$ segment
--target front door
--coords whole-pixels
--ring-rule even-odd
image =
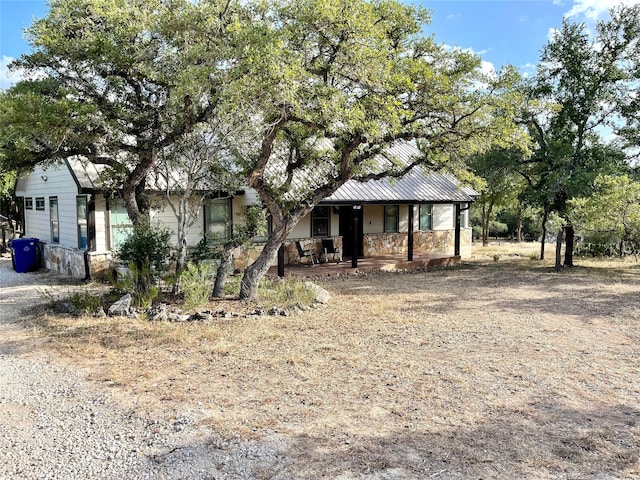
[[[339,235],[342,236],[344,257],[352,257],[354,250],[354,243],[357,249],[357,253],[358,257],[363,257],[363,208],[355,209],[351,206],[341,206],[339,209]],[[357,230],[354,235],[354,225],[357,221]],[[357,218],[354,223],[354,216]]]

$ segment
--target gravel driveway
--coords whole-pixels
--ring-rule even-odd
[[[226,441],[196,426],[197,407],[190,413],[166,412],[162,419],[155,419],[115,401],[110,392],[86,381],[83,375],[34,348],[24,346],[24,328],[20,322],[20,312],[26,307],[46,301],[38,289],[45,285],[52,294],[70,286],[60,277],[47,273],[15,273],[7,256],[0,258],[0,480],[29,479],[246,479],[257,478],[253,472],[272,472],[269,478],[292,478],[281,469],[283,442],[277,439],[267,443]]]

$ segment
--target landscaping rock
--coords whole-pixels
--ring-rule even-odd
[[[185,322],[189,320],[190,316],[190,315],[183,314],[174,312],[172,312],[168,314],[168,316],[167,320],[171,322]]]
[[[73,304],[66,302],[61,302],[57,310],[59,313],[66,314],[73,316],[77,316],[79,314],[78,310]]]
[[[168,314],[167,305],[163,303],[150,307],[147,311],[148,319],[151,321],[168,321]]]
[[[132,298],[131,294],[126,294],[113,304],[109,307],[108,312],[109,316],[125,316],[129,315],[131,306]]]
[[[317,285],[312,282],[305,282],[305,286],[311,290],[314,294],[314,303],[326,304],[330,301],[330,296],[327,290]]]
[[[188,320],[191,321],[210,321],[214,318],[213,317],[209,311],[204,311],[200,312],[197,312],[191,315]]]
[[[103,318],[107,316],[107,315],[102,306],[100,306],[94,311],[93,316],[93,317],[98,318]]]

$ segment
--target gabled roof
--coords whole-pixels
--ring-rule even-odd
[[[365,182],[350,180],[341,187],[332,195],[323,200],[320,204],[360,203],[364,204],[381,203],[393,204],[424,203],[466,203],[473,202],[477,192],[469,187],[461,187],[457,179],[449,174],[428,173],[419,167],[415,167],[408,173],[399,179],[387,178]]]
[[[78,157],[70,157],[66,159],[67,165],[78,187],[78,191],[82,193],[89,193],[95,191],[100,190],[100,172],[104,169],[104,165],[97,165],[86,160],[83,160]]]
[[[421,203],[471,203],[479,194],[470,187],[461,186],[459,181],[451,174],[428,172],[420,167],[415,167],[401,178],[386,178],[364,182],[350,180],[330,196],[324,199],[320,204],[398,204]],[[67,158],[67,164],[78,186],[79,192],[101,191],[100,172],[104,169],[104,165],[96,165],[86,160],[76,157]],[[401,165],[408,165],[420,152],[413,142],[397,142],[375,158],[378,167],[393,163]],[[304,182],[311,182],[311,175],[304,171]],[[153,180],[146,186],[152,190],[156,184]],[[296,188],[293,184],[289,193],[295,195]],[[298,183],[303,181],[298,178]]]

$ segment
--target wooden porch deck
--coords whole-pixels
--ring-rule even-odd
[[[285,265],[285,277],[312,277],[357,274],[362,272],[403,270],[424,268],[432,266],[451,266],[461,264],[460,256],[440,254],[414,252],[413,261],[407,261],[407,253],[380,256],[359,258],[357,267],[353,269],[350,257],[346,257],[341,263],[331,262],[310,265],[297,263]],[[277,276],[277,266],[268,269],[267,276]]]

